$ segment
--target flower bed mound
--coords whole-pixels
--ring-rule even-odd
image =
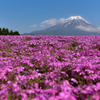
[[[48,36],[50,35],[44,36],[33,36],[27,35],[25,36],[1,36],[0,39],[0,93],[0,99],[3,100],[57,100],[99,100],[100,98],[100,36],[92,36],[94,35],[88,36]]]

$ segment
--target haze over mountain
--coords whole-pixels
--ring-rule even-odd
[[[40,30],[34,31],[30,33],[25,33],[22,35],[66,35],[70,36],[81,35],[79,36],[84,35],[100,35],[100,32],[96,31],[96,29],[97,27],[93,25],[89,22],[84,19],[80,16],[72,16],[67,19],[63,19],[65,18],[60,19],[57,24],[53,26],[43,30]]]

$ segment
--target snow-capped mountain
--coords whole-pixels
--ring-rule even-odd
[[[80,16],[72,16],[68,18],[68,20],[67,18],[65,22],[62,22],[62,24],[58,24],[64,27],[70,27],[68,26],[73,27],[77,26],[82,25],[82,26],[93,25],[87,21]]]
[[[81,26],[84,27],[96,27],[89,22],[84,19],[80,16],[72,16],[66,19],[63,18],[57,21],[59,22],[55,25],[49,28],[42,30],[38,31],[34,31],[30,33],[26,34],[23,35],[73,35],[71,36],[76,35],[95,35],[93,34],[98,35],[100,34],[99,32],[99,34],[94,32],[90,32],[78,29],[77,27]]]
[[[84,26],[93,25],[87,21],[80,16],[72,16],[68,18],[68,20],[67,18],[65,22],[58,24],[59,25],[62,27],[75,27],[80,25]]]
[[[67,19],[62,19],[58,21],[58,25],[57,23],[56,25],[46,29],[47,30],[51,30],[51,29],[55,30],[58,29],[71,28],[75,28],[77,26],[81,26],[79,25],[84,26],[93,26],[93,25],[84,19],[80,16],[72,16]]]

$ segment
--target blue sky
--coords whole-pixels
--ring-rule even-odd
[[[2,28],[4,27],[14,31],[19,31],[20,34],[27,33],[37,30],[41,30],[49,27],[55,24],[59,19],[64,18],[66,19],[70,17],[71,16],[75,16],[79,15],[80,16],[89,22],[95,25],[100,27],[100,0],[0,0],[0,27]]]

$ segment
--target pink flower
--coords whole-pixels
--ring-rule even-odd
[[[39,85],[38,83],[35,83],[34,87],[37,89]]]
[[[97,85],[97,90],[100,90],[100,82],[99,82],[95,85]]]
[[[61,99],[66,100],[76,100],[76,98],[69,93],[67,92],[66,94],[62,92],[59,93],[59,94],[61,98]]]
[[[35,93],[34,90],[28,90],[28,92],[29,94],[34,93]]]
[[[31,99],[32,100],[40,100],[39,97],[35,97],[37,98]]]
[[[12,85],[12,82],[10,81],[6,82],[10,85]]]
[[[81,90],[81,93],[85,94],[89,93],[85,90]]]
[[[92,98],[96,100],[100,100],[100,98],[99,94],[93,94]]]
[[[22,100],[27,100],[27,95],[25,93],[21,93],[22,97],[23,95]]]
[[[13,87],[17,87],[17,84],[15,83],[13,83]]]
[[[71,81],[76,82],[74,83],[78,83],[78,81],[76,79],[72,78],[71,77]]]
[[[53,97],[51,97],[47,100],[58,100],[56,98],[52,96]]]

